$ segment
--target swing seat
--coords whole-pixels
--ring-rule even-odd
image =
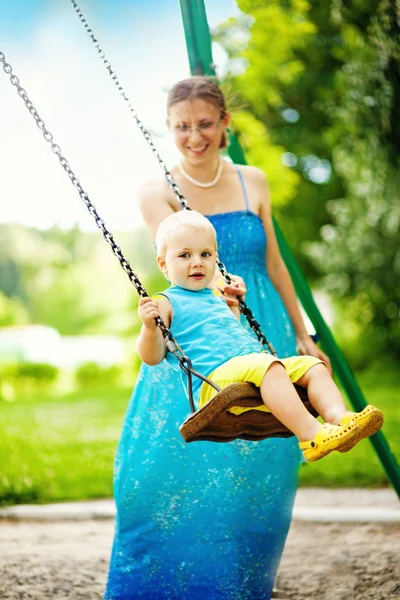
[[[186,419],[180,428],[180,432],[187,443],[198,441],[229,442],[235,439],[242,439],[252,441],[257,441],[272,437],[290,437],[295,435],[269,412],[257,410],[257,407],[264,407],[259,390],[255,385],[243,382],[231,384],[221,391],[210,401]],[[314,416],[319,416],[309,402],[306,390],[296,385],[296,390],[308,411]]]

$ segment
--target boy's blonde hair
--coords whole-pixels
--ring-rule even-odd
[[[210,221],[198,212],[190,210],[182,210],[182,211],[174,213],[165,218],[160,224],[157,230],[155,238],[155,242],[158,256],[165,257],[166,248],[171,234],[172,234],[184,226],[189,226],[196,230],[206,231],[212,234],[214,238],[216,247],[217,249],[216,232]]]

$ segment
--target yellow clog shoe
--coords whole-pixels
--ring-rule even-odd
[[[372,405],[368,405],[364,410],[358,413],[350,412],[345,415],[342,418],[339,425],[346,428],[350,423],[354,423],[357,425],[359,433],[359,439],[354,443],[357,443],[363,439],[369,437],[378,431],[382,426],[384,420],[383,413],[377,408]],[[341,452],[345,452],[349,450],[342,449]]]
[[[310,462],[319,460],[333,451],[339,451],[346,452],[357,443],[359,436],[358,426],[354,421],[349,420],[348,424],[336,426],[328,424],[323,425],[316,435],[313,440],[301,442],[299,442],[299,446],[303,453],[305,459]]]

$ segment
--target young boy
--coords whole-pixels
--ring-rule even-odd
[[[382,412],[370,405],[360,413],[348,413],[341,395],[322,361],[312,356],[299,356],[279,359],[262,350],[258,341],[249,334],[239,322],[240,315],[237,307],[229,308],[223,300],[214,294],[212,287],[216,274],[217,246],[215,229],[207,219],[195,211],[181,211],[166,218],[160,225],[156,236],[157,258],[158,266],[173,286],[152,298],[142,298],[139,303],[138,314],[143,323],[137,346],[140,357],[147,365],[155,365],[165,359],[178,371],[177,359],[166,350],[165,341],[154,319],[160,314],[185,354],[191,359],[194,369],[213,380],[221,389],[236,381],[248,381],[259,387],[262,399],[267,408],[296,435],[305,458],[309,461],[318,460],[334,450],[346,452],[362,439],[375,433],[383,423]],[[217,392],[210,386],[193,376],[193,391],[201,407]],[[324,420],[323,425],[308,412],[295,391],[294,383],[307,389],[310,402]]]

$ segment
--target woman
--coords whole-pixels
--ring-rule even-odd
[[[270,598],[274,580],[288,530],[297,483],[299,452],[295,439],[273,439],[255,443],[240,440],[227,444],[200,442],[186,445],[177,430],[188,413],[188,402],[177,374],[164,362],[156,367],[142,366],[126,418],[116,460],[115,493],[117,508],[116,531],[105,599],[192,600],[254,600]],[[269,339],[281,357],[295,354],[297,343],[301,351],[327,360],[308,336],[298,308],[290,277],[280,256],[272,225],[268,187],[263,173],[254,167],[237,167],[220,158],[220,149],[226,145],[226,132],[229,116],[222,93],[214,82],[202,77],[194,77],[175,84],[168,96],[168,125],[181,156],[180,163],[172,169],[172,174],[193,209],[206,215],[217,230],[220,257],[230,272],[243,277],[247,287],[246,300]],[[165,180],[158,179],[146,186],[141,197],[141,209],[147,226],[153,238],[161,219],[181,209]]]

